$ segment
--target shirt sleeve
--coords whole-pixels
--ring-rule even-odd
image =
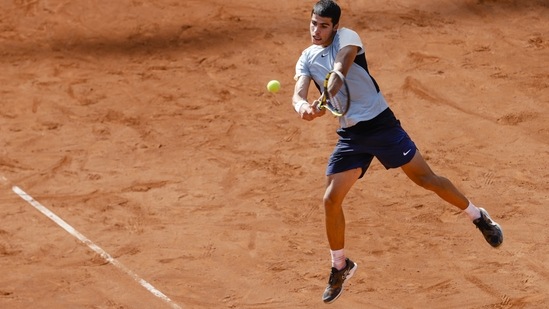
[[[339,42],[339,49],[341,49],[346,46],[355,46],[359,47],[359,51],[358,54],[360,54],[364,53],[364,49],[363,44],[358,33],[350,29],[346,28],[343,28],[338,31],[340,35]]]

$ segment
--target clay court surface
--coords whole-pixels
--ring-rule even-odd
[[[309,123],[298,119],[290,104],[295,61],[310,43],[308,29],[312,1],[209,0],[179,1],[49,1],[0,1],[0,308],[325,308],[320,298],[328,279],[331,258],[325,237],[322,201],[325,164],[336,140],[337,121],[329,115]],[[364,41],[371,71],[398,117],[434,170],[452,180],[474,203],[487,209],[504,230],[506,240],[499,250],[490,247],[466,216],[431,193],[412,184],[399,169],[386,171],[377,160],[352,190],[345,204],[347,223],[347,253],[360,267],[333,308],[547,308],[549,301],[549,68],[549,2],[545,0],[382,0],[340,1],[344,13],[340,24],[358,31]],[[34,207],[38,202],[90,240],[84,243]],[[276,96],[267,92],[265,86],[270,79],[280,79],[283,88]],[[91,249],[93,243],[114,259],[114,264]],[[162,293],[165,298],[144,287],[143,281]],[[24,201],[17,187],[35,200]]]

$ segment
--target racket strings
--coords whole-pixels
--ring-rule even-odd
[[[338,98],[338,95],[339,93],[333,96],[330,96],[329,100],[328,98],[329,103],[334,110],[335,108],[335,111],[340,113],[344,111],[346,107],[345,107],[342,102],[343,101]],[[344,100],[343,100],[344,103],[346,101]],[[341,93],[341,95],[345,95],[343,94]],[[342,90],[339,91],[342,92]]]
[[[325,102],[323,105],[335,115],[338,116],[343,116],[348,111],[350,102],[348,86],[342,73],[337,71],[332,71],[327,74],[324,83],[324,92],[323,94]],[[338,91],[335,95],[331,95],[330,91],[328,89],[328,85],[331,78],[332,80],[332,85],[336,84],[340,84],[340,87]],[[342,95],[345,98],[341,98]]]
[[[338,83],[341,83],[341,86],[337,94],[333,95],[332,95],[328,93],[329,98],[328,99],[329,103],[328,104],[338,113],[345,113],[348,107],[346,103],[347,103],[348,93],[347,94],[347,89],[342,81],[338,75],[336,78]]]

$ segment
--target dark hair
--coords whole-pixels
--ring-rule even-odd
[[[311,15],[314,14],[318,15],[318,16],[331,18],[333,25],[338,25],[341,14],[341,10],[339,6],[335,1],[331,0],[319,0],[314,6]]]

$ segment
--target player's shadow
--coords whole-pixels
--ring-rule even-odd
[[[54,56],[58,54],[71,55],[89,55],[98,57],[128,55],[154,54],[174,51],[178,52],[204,50],[210,47],[228,45],[234,42],[235,35],[244,36],[247,29],[242,29],[236,32],[220,29],[196,27],[187,25],[165,27],[159,26],[155,28],[141,31],[129,30],[127,32],[119,31],[115,33],[88,33],[75,31],[67,29],[42,33],[42,36],[22,39],[13,39],[0,42],[0,55],[2,55],[0,62],[10,61],[10,56],[17,57],[23,55],[38,58],[45,58]]]
[[[83,31],[82,29],[56,28],[28,35],[18,39],[17,36],[0,41],[0,62],[12,61],[22,55],[37,58],[45,58],[54,56],[60,53],[67,55],[88,55],[100,57],[111,56],[162,53],[173,51],[177,52],[206,50],[213,46],[221,47],[225,45],[229,48],[242,48],[243,38],[256,37],[258,29],[236,19],[228,19],[225,25],[214,27],[203,27],[191,25],[164,25],[160,24],[148,29],[129,29],[125,32],[118,29],[110,34],[108,29],[104,29],[101,33]],[[493,14],[494,9],[515,11],[540,9],[544,10],[549,8],[549,0],[464,0],[451,7],[437,1],[426,3],[429,8],[443,17],[475,18]],[[349,13],[358,20],[364,20],[366,25],[374,23],[381,18],[386,22],[401,22],[403,18],[407,21],[411,19],[420,25],[428,23],[430,16],[417,13],[402,15],[397,12],[381,16],[376,12],[361,11]],[[293,33],[301,30],[299,22],[297,29],[294,23],[281,23],[282,28],[276,30],[282,33]]]

